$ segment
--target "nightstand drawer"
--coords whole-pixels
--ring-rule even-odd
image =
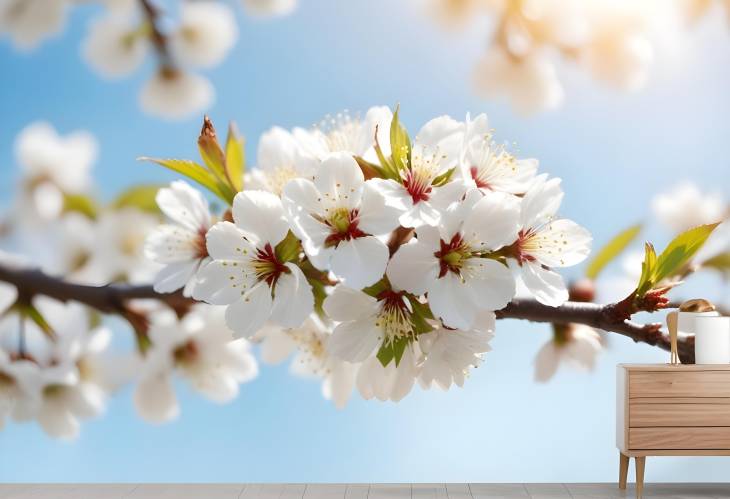
[[[730,427],[664,427],[660,428],[629,428],[629,449],[634,450],[707,450],[730,449]]]
[[[730,371],[679,372],[657,372],[647,371],[645,372],[632,372],[629,377],[629,398],[646,397],[730,397]]]
[[[730,404],[726,403],[670,403],[643,403],[631,402],[629,409],[629,426],[633,428],[644,427],[673,427],[730,426]]]

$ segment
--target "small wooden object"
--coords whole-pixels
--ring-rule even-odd
[[[617,368],[617,446],[620,452],[619,488],[625,488],[630,457],[636,458],[636,487],[637,499],[642,497],[645,456],[730,456],[730,365],[701,365],[679,364],[634,365],[620,364]]]

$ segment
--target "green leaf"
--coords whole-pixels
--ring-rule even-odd
[[[227,136],[225,156],[225,164],[228,175],[236,191],[241,191],[243,187],[243,177],[245,170],[245,156],[244,139],[238,132],[234,123],[230,123]]]
[[[361,157],[355,156],[354,158],[358,164],[363,173],[364,178],[367,180],[373,178],[386,178],[386,175],[382,167],[373,163],[367,161]]]
[[[98,207],[94,199],[89,196],[79,194],[64,194],[64,202],[63,211],[64,213],[75,212],[81,213],[91,219],[95,219],[98,213]]]
[[[399,106],[396,107],[391,123],[390,133],[391,151],[391,156],[393,164],[398,172],[403,169],[410,168],[411,152],[411,142],[406,128],[400,123],[399,116]]]
[[[395,339],[394,341],[388,343],[384,343],[378,351],[377,357],[385,368],[391,361],[395,361],[396,368],[398,366],[408,344],[409,340],[404,337]]]
[[[427,333],[433,330],[433,326],[428,323],[426,319],[433,320],[434,318],[429,306],[420,302],[415,296],[408,294],[406,296],[410,304],[413,311],[411,318],[416,334],[420,334]]]
[[[138,185],[127,189],[120,194],[111,204],[112,208],[117,209],[128,207],[132,207],[146,212],[159,214],[160,210],[156,202],[156,197],[158,190],[163,186],[157,185]]]
[[[697,252],[704,244],[713,231],[720,224],[718,223],[699,226],[684,232],[674,239],[657,258],[656,267],[653,278],[655,284],[666,278],[671,276],[682,268]]]
[[[197,183],[211,192],[230,205],[232,201],[232,197],[229,192],[220,189],[218,180],[207,170],[201,165],[191,160],[173,159],[162,159],[147,157],[141,157],[137,160],[152,162],[162,166],[182,175],[187,178]]]
[[[384,277],[374,284],[368,287],[362,289],[363,293],[370,295],[368,296],[376,297],[384,291],[390,290],[390,285],[386,277]]]
[[[276,247],[275,252],[278,260],[284,263],[297,260],[301,251],[301,244],[298,238],[289,230],[286,236]]]
[[[669,243],[669,244],[657,258],[651,245],[647,243],[647,248],[644,262],[642,266],[642,273],[637,290],[637,295],[642,296],[663,280],[679,273],[703,245],[714,230],[719,223],[698,226],[682,233]]]
[[[208,116],[205,116],[203,125],[198,140],[198,146],[201,157],[208,169],[219,181],[230,185],[230,181],[226,169],[224,152],[218,142],[216,133],[212,123]]]
[[[449,182],[456,168],[457,167],[453,167],[440,175],[434,178],[432,182],[432,186],[438,187],[443,185]]]
[[[320,317],[324,318],[326,315],[323,309],[323,303],[327,296],[326,287],[324,283],[320,280],[315,278],[307,278],[308,283],[311,285],[314,298],[314,308],[316,312]]]
[[[49,339],[55,340],[56,335],[52,327],[48,323],[40,312],[30,303],[26,303],[21,305],[20,306],[20,313],[34,322]]]
[[[705,261],[701,264],[703,268],[707,268],[717,270],[723,273],[726,279],[730,279],[730,251],[723,253],[721,253]]]
[[[656,263],[656,253],[652,244],[647,242],[645,245],[645,257],[642,263],[642,270],[639,282],[637,286],[637,295],[642,296],[649,290],[650,290],[653,284],[651,280]]]
[[[638,236],[642,228],[641,223],[630,227],[622,231],[614,237],[604,246],[600,250],[593,258],[588,265],[586,271],[586,277],[594,281],[604,268],[619,255],[623,252],[626,247]]]
[[[375,136],[375,144],[374,148],[382,169],[383,174],[383,178],[395,180],[400,182],[400,176],[391,158],[385,156],[380,145],[378,137],[378,125],[376,125]]]

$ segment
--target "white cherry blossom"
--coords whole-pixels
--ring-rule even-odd
[[[322,379],[322,393],[326,400],[332,400],[337,408],[344,408],[350,397],[354,387],[358,364],[344,361],[330,354],[328,344],[332,336],[332,328],[313,313],[300,328],[284,328],[273,326],[263,328],[257,336],[261,338],[261,361],[273,364],[280,363],[296,352],[290,366],[290,371],[298,376]]]
[[[185,296],[190,296],[196,281],[196,274],[209,260],[206,244],[206,234],[212,224],[208,204],[201,193],[183,181],[175,181],[167,188],[160,189],[156,196],[157,203],[163,213],[169,218],[171,223],[159,226],[146,238],[145,253],[148,258],[158,263],[165,265],[155,278],[154,289],[162,293],[168,293],[184,287]]]
[[[651,203],[653,213],[657,220],[672,231],[678,233],[699,225],[717,222],[723,219],[728,215],[729,207],[719,192],[702,192],[697,185],[689,181],[682,181],[665,192],[655,195]]]
[[[536,52],[526,56],[517,58],[509,54],[503,48],[495,47],[490,49],[477,64],[474,73],[474,81],[477,91],[487,98],[506,96],[512,105],[520,114],[527,115],[537,112],[555,109],[562,103],[564,95],[563,87],[558,79],[554,65],[542,52]]]
[[[463,202],[454,205],[444,212],[439,227],[424,226],[416,230],[417,239],[401,247],[395,254],[388,265],[387,275],[393,286],[419,295],[426,293],[432,312],[451,328],[468,329],[472,327],[479,310],[498,310],[504,307],[515,295],[515,281],[509,269],[502,262],[484,256],[512,243],[517,239],[519,216],[519,199],[506,193],[490,192],[483,196],[477,190],[471,190]]]
[[[68,2],[64,0],[49,1],[45,0],[0,0],[0,34],[7,34],[18,49],[29,50],[35,48],[44,40],[59,33],[65,24]]]
[[[303,241],[303,248],[314,265],[322,270],[329,269],[350,287],[361,288],[377,282],[383,275],[390,254],[385,243],[378,236],[387,235],[398,226],[397,211],[385,203],[383,197],[372,185],[371,181],[365,182],[362,171],[349,153],[334,153],[322,163],[313,180],[297,179],[290,181],[284,189],[283,200],[294,231]]]
[[[184,64],[200,67],[210,67],[218,65],[226,56],[237,40],[238,30],[235,20],[235,15],[232,9],[225,4],[210,0],[191,2],[182,2],[180,9],[180,22],[170,37],[170,47],[176,58]]]
[[[492,338],[495,327],[495,317],[493,312],[483,311],[478,316],[472,329],[466,330],[451,329],[439,326],[434,331],[418,335],[418,343],[424,356],[419,375],[419,382],[423,388],[427,389],[433,386],[437,386],[443,390],[448,390],[452,384],[462,387],[470,369],[481,364],[483,354],[491,350],[489,343]]]
[[[226,323],[239,336],[250,337],[270,319],[285,327],[299,327],[313,310],[313,293],[302,271],[295,263],[281,260],[276,251],[276,247],[287,235],[289,228],[280,199],[271,193],[260,191],[244,191],[235,196],[232,211],[234,222],[219,222],[211,228],[207,235],[207,248],[212,261],[198,273],[199,281],[194,290],[194,297],[218,305],[228,305],[226,312]]]
[[[122,279],[137,283],[145,283],[150,281],[158,271],[160,266],[146,258],[144,249],[147,236],[158,228],[159,220],[157,216],[130,207],[117,210],[103,211],[97,218],[94,229],[95,233],[94,243],[83,267],[76,272],[74,278],[80,282],[99,285]]]
[[[243,5],[247,13],[252,16],[267,17],[284,16],[290,14],[296,9],[299,0],[242,0]]]
[[[139,95],[140,103],[144,111],[152,115],[171,120],[178,120],[187,118],[194,114],[202,111],[210,106],[214,98],[214,89],[210,81],[200,75],[175,69],[163,68],[144,84]]]
[[[584,325],[570,324],[561,335],[555,335],[540,349],[535,360],[535,380],[539,382],[547,382],[553,377],[562,363],[578,369],[588,371],[594,368],[597,356],[601,350],[601,343],[599,334],[593,329]]]
[[[173,385],[173,378],[183,379],[195,390],[213,402],[226,403],[234,399],[238,394],[240,384],[250,381],[258,375],[258,366],[247,341],[243,339],[234,340],[230,330],[225,326],[222,308],[199,304],[181,321],[177,321],[172,315],[162,314],[155,317],[149,332],[152,345],[145,355],[140,367],[141,376],[134,394],[134,404],[140,416],[149,422],[160,423],[170,421],[178,417],[180,411]]]
[[[517,195],[524,194],[529,188],[537,172],[538,164],[537,159],[518,159],[507,151],[503,145],[496,144],[493,140],[486,115],[481,114],[472,120],[468,116],[465,128],[464,148],[460,162],[460,172],[468,187],[476,187],[483,192],[494,191],[499,191]]]
[[[419,374],[419,365],[420,353],[417,343],[410,343],[406,348],[400,361],[397,366],[392,360],[384,367],[377,357],[371,357],[364,361],[357,374],[356,385],[361,396],[367,400],[375,398],[381,401],[387,401],[398,402],[409,394]]]
[[[133,16],[111,12],[107,15],[91,20],[87,35],[82,45],[82,54],[89,65],[102,76],[109,78],[120,78],[130,74],[140,67],[150,49],[149,39],[141,31],[139,26],[140,22]]]
[[[263,134],[259,140],[257,154],[257,168],[252,169],[248,174],[244,184],[246,189],[265,190],[281,196],[284,187],[288,181],[297,178],[311,178],[319,165],[319,160],[303,153],[299,142],[292,133],[280,127],[273,127]]]
[[[379,143],[385,154],[390,154],[389,141],[389,135],[393,113],[387,106],[374,106],[367,111],[363,119],[352,117],[346,112],[341,113],[333,117],[326,117],[320,125],[310,130],[295,128],[293,133],[305,154],[322,161],[331,153],[344,152],[361,157],[371,162],[377,162],[377,156],[374,150],[376,130]]]
[[[466,189],[462,182],[453,181],[437,186],[433,184],[436,179],[458,165],[460,150],[464,140],[464,124],[445,115],[429,121],[419,132],[412,147],[410,164],[400,171],[400,181],[389,179],[375,179],[371,181],[385,197],[387,205],[394,207],[400,211],[399,224],[405,227],[416,228],[425,225],[436,226],[439,222],[441,212],[461,197]]]
[[[588,231],[571,220],[555,218],[563,196],[559,178],[547,180],[547,175],[540,175],[523,199],[521,207],[520,228],[517,240],[512,247],[512,255],[516,260],[524,284],[539,302],[552,306],[559,306],[568,299],[568,292],[562,277],[550,268],[572,266],[584,261],[590,252],[592,237]]]
[[[20,132],[15,141],[15,154],[27,183],[36,186],[50,184],[65,193],[79,194],[87,190],[91,183],[91,168],[97,156],[97,143],[93,135],[85,131],[75,131],[63,136],[59,135],[51,124],[44,122],[36,122],[27,126]]]
[[[382,345],[389,345],[396,341],[406,341],[410,342],[416,338],[416,330],[412,320],[413,309],[403,292],[391,290],[384,291],[377,298],[355,289],[339,284],[324,301],[324,309],[330,319],[338,323],[328,344],[328,350],[332,355],[353,363],[362,362],[374,355]]]

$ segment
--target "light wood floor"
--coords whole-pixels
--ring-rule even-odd
[[[415,498],[452,499],[502,499],[521,498],[548,499],[595,499],[634,498],[635,494],[632,484],[626,491],[620,491],[615,483],[605,484],[328,484],[101,484],[0,484],[0,498],[87,499],[156,499],[160,498],[181,499],[389,499]],[[696,499],[705,498],[730,499],[730,484],[645,484],[644,498]]]

